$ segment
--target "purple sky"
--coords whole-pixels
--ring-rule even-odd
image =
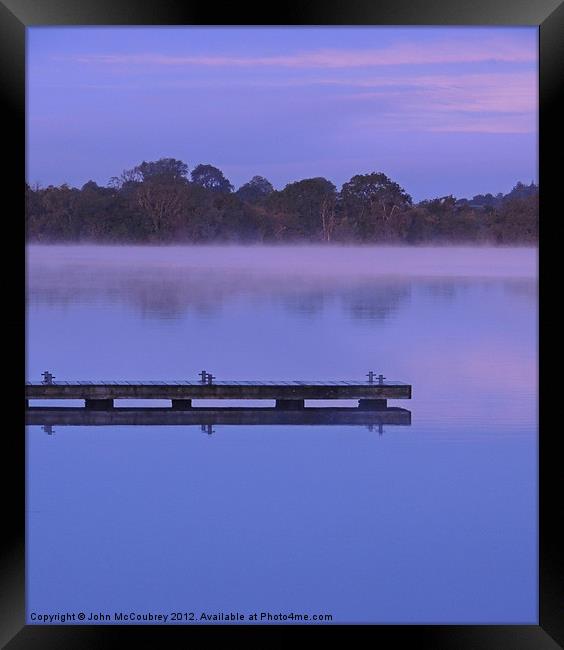
[[[200,162],[219,166],[237,188],[256,174],[265,175],[277,189],[300,178],[324,176],[339,186],[355,174],[380,170],[402,185],[416,200],[449,194],[461,197],[479,193],[509,191],[517,180],[537,182],[537,28],[396,27],[314,28],[155,27],[149,28],[36,27],[28,29],[28,182],[44,185],[67,183],[79,187],[90,179],[105,185],[111,177],[143,161],[173,156],[193,167]]]

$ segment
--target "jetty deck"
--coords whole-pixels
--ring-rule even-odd
[[[412,385],[397,381],[382,380],[378,382],[332,381],[215,381],[202,382],[190,381],[55,381],[51,379],[47,382],[26,382],[25,390],[26,408],[31,400],[84,400],[86,409],[101,410],[114,409],[114,400],[170,400],[172,409],[181,410],[192,409],[192,400],[274,400],[278,409],[289,410],[304,409],[306,400],[359,400],[359,409],[378,410],[387,409],[387,399],[411,399]]]

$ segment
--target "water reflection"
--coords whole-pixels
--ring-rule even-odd
[[[206,318],[219,318],[226,303],[249,297],[255,305],[266,301],[280,304],[291,313],[308,318],[321,314],[333,305],[339,305],[354,320],[383,322],[410,299],[414,282],[407,280],[357,282],[352,288],[330,287],[312,288],[306,283],[297,283],[279,278],[277,282],[264,284],[244,274],[227,276],[210,273],[158,278],[132,274],[117,278],[100,271],[94,277],[90,273],[74,272],[70,273],[55,272],[29,273],[28,304],[44,304],[54,307],[68,307],[79,304],[114,303],[131,305],[142,317],[159,320],[178,319],[190,312]],[[422,288],[442,297],[447,294],[452,299],[462,289],[458,283],[424,282]]]
[[[188,268],[172,269],[158,267],[150,270],[142,267],[124,268],[90,267],[86,265],[70,264],[47,266],[32,260],[28,270],[28,304],[45,305],[56,308],[77,306],[81,304],[96,305],[123,304],[131,307],[144,318],[160,320],[180,319],[190,312],[205,319],[219,319],[229,304],[246,301],[259,306],[265,303],[282,305],[288,312],[306,318],[315,318],[337,304],[353,320],[383,323],[400,309],[409,305],[414,293],[429,294],[432,299],[449,303],[461,297],[473,287],[498,288],[502,291],[536,301],[537,283],[531,278],[427,278],[407,275],[403,277],[374,277],[296,276],[289,273],[265,274],[235,268],[226,270]]]
[[[379,436],[383,435],[385,431],[384,424],[380,423],[376,425],[371,423],[372,424],[365,425],[365,427],[369,432],[373,432],[377,430]],[[201,424],[200,427],[200,431],[210,436],[216,433],[217,429],[211,424]],[[53,425],[43,425],[42,430],[47,434],[51,436],[55,433],[55,429]]]
[[[356,280],[353,286],[341,287],[338,282],[318,280],[313,287],[309,281],[284,277],[262,278],[243,273],[220,274],[212,271],[207,273],[195,271],[179,275],[158,269],[156,277],[133,271],[121,271],[119,276],[98,269],[95,274],[85,269],[36,271],[32,269],[28,276],[28,301],[30,305],[47,305],[53,307],[73,306],[81,303],[94,304],[116,303],[129,305],[144,317],[160,320],[178,319],[190,312],[209,318],[220,317],[225,306],[238,300],[251,300],[254,304],[267,302],[281,305],[291,313],[310,318],[320,314],[332,305],[340,305],[352,319],[383,321],[409,299],[411,291],[410,281]]]
[[[411,284],[405,282],[381,285],[358,287],[348,291],[342,298],[347,312],[353,320],[376,322],[384,322],[401,307],[403,303],[408,303],[411,296]]]
[[[179,411],[170,408],[148,407],[119,407],[105,411],[95,411],[80,407],[31,407],[26,410],[25,420],[27,425],[42,425],[45,433],[52,433],[53,426],[91,426],[126,425],[135,426],[158,425],[193,425],[200,426],[202,430],[211,434],[215,425],[251,426],[278,425],[294,426],[301,425],[354,425],[370,427],[388,425],[411,426],[411,412],[407,409],[392,407],[378,411],[365,410],[353,407],[307,407],[301,410],[289,411],[271,407],[250,408],[246,407],[202,407]]]

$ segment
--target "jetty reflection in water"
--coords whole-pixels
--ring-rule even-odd
[[[379,428],[388,425],[411,426],[411,411],[401,408],[390,408],[379,411],[367,411],[355,408],[324,407],[320,408],[310,407],[294,411],[267,407],[257,408],[196,408],[184,411],[176,411],[170,408],[117,408],[105,411],[94,411],[83,408],[65,407],[29,407],[26,412],[26,425],[39,425],[52,428],[46,433],[52,433],[53,426],[164,425],[198,425],[205,428],[221,425],[354,425]]]
[[[384,426],[383,422],[378,424],[370,424],[366,425],[366,429],[371,432],[376,431],[381,437],[384,433]],[[211,435],[217,433],[217,430],[213,424],[200,424],[200,430],[208,435]],[[52,435],[56,433],[54,425],[50,424],[45,424],[40,428],[48,435]]]

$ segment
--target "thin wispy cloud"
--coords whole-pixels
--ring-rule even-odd
[[[437,133],[456,133],[511,134],[525,134],[534,132],[535,122],[522,116],[511,116],[503,119],[498,119],[481,118],[477,120],[463,120],[450,119],[449,123],[427,127],[427,131]]]
[[[454,40],[439,43],[401,44],[380,49],[362,50],[347,50],[343,49],[306,51],[287,55],[259,56],[217,55],[168,55],[156,53],[128,54],[85,54],[75,55],[71,58],[79,63],[94,64],[158,66],[257,67],[314,68],[355,68],[359,67],[490,62],[529,63],[534,61],[534,54],[530,49],[510,40],[492,43],[461,43]]]
[[[365,92],[357,92],[349,94],[350,98],[360,100],[380,97],[382,89],[388,98],[395,96],[399,99],[398,108],[406,105],[423,104],[428,110],[447,111],[523,113],[537,111],[537,75],[531,71],[522,73],[506,73],[459,75],[422,76],[397,79],[382,78],[355,82],[346,82],[348,86],[371,89]],[[330,84],[334,83],[342,85],[343,81],[325,81]],[[377,88],[377,92],[370,91]]]
[[[341,88],[362,91],[355,93],[350,93],[350,97],[362,99],[370,96],[372,90],[376,93],[383,92],[428,90],[440,94],[443,98],[452,97],[459,101],[463,97],[476,103],[494,101],[500,104],[500,110],[505,110],[502,105],[504,101],[511,106],[511,110],[536,110],[537,76],[535,71],[516,72],[444,75],[413,75],[397,77],[383,76],[373,76],[369,78],[317,77],[275,79],[271,78],[254,78],[231,76],[227,78],[213,79],[187,78],[173,79],[155,76],[151,81],[151,87],[165,89],[188,89],[233,88],[241,87],[252,88],[303,88],[321,86]],[[75,83],[75,87],[98,90],[142,90],[147,88],[147,80],[139,81],[133,83],[123,82],[121,78],[107,83]],[[42,87],[65,88],[69,85],[61,82],[43,82]],[[481,108],[488,108],[482,104]]]
[[[433,111],[424,111],[413,108],[409,110],[399,111],[395,110],[383,111],[373,116],[368,115],[353,119],[354,127],[360,130],[370,130],[374,132],[403,133],[465,133],[488,134],[528,134],[536,132],[536,117],[526,114],[510,114],[494,115],[481,113],[475,114],[457,113],[453,112],[441,114]]]
[[[397,130],[443,132],[520,133],[530,133],[536,131],[537,91],[537,75],[533,72],[491,73],[460,75],[430,75],[405,77],[401,79],[377,78],[346,83],[356,90],[347,94],[344,98],[365,105],[368,111],[371,106],[379,106],[378,118],[372,124]],[[326,83],[344,84],[343,80]]]

